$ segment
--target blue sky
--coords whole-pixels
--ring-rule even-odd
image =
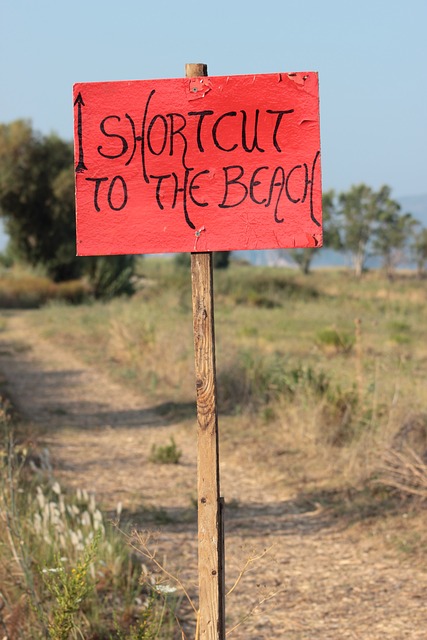
[[[220,0],[205,2],[159,0],[149,3],[142,0],[73,0],[0,0],[0,76],[1,84],[0,123],[20,118],[31,119],[35,128],[44,133],[52,131],[71,140],[73,115],[71,94],[73,82],[157,78],[183,76],[185,62],[206,62],[210,75],[269,73],[281,71],[318,71],[320,80],[323,181],[325,189],[347,190],[352,184],[364,182],[375,188],[388,183],[397,197],[427,193],[427,73],[427,0],[385,1],[305,0],[301,2],[282,0]]]

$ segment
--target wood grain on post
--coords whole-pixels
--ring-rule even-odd
[[[224,551],[222,502],[220,496],[216,371],[213,288],[213,264],[211,252],[191,253],[191,265],[196,382],[198,433],[198,534],[199,598],[199,639],[204,640],[225,640],[224,611]],[[198,77],[207,75],[207,66],[203,64],[186,64],[186,77]]]

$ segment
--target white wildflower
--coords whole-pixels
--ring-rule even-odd
[[[167,584],[161,585],[163,584],[158,584],[154,586],[154,588],[158,593],[166,595],[169,594],[176,592],[177,588]]]

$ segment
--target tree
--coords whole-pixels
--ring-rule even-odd
[[[366,259],[373,254],[382,257],[384,267],[389,277],[401,260],[415,222],[411,214],[400,214],[400,204],[391,198],[391,188],[385,184],[376,192],[365,184],[353,186],[348,192],[339,194],[338,216],[341,218],[340,231],[343,249],[351,254],[356,277],[361,276],[366,266]]]
[[[342,246],[352,257],[355,275],[360,278],[366,266],[366,260],[371,255],[380,255],[383,259],[383,263],[389,275],[400,258],[408,240],[411,227],[414,222],[410,214],[400,215],[400,205],[391,198],[391,188],[385,184],[376,192],[365,184],[360,184],[352,187],[349,191],[339,195],[338,215],[341,219],[340,230]]]
[[[355,273],[357,277],[361,276],[366,264],[366,260],[368,256],[368,248],[378,215],[377,197],[371,188],[364,184],[353,186],[348,192],[339,194],[339,207],[337,212],[341,219],[340,225],[343,248],[351,254]]]
[[[400,214],[400,205],[393,200],[389,200],[384,203],[384,207],[380,214],[377,228],[372,242],[374,253],[382,258],[383,263],[383,267],[388,277],[392,277],[397,265],[401,262],[403,257],[408,246],[410,236],[416,222],[411,213]]]
[[[331,190],[324,193],[322,197],[322,216],[323,238],[323,246],[328,248],[339,249],[341,246],[339,233],[336,221],[335,192]],[[311,264],[319,248],[313,247],[300,249],[294,249],[290,251],[290,255],[304,274],[310,273]]]
[[[131,295],[134,291],[133,279],[134,271],[134,256],[123,255],[111,256],[83,257],[78,259],[84,263],[84,272],[87,276],[91,285],[92,294],[95,298],[107,300],[118,295]]]
[[[427,228],[421,228],[416,234],[412,246],[412,252],[416,262],[417,266],[417,273],[419,277],[424,277],[426,273],[427,253]]]
[[[73,148],[71,143],[63,141],[56,135],[42,136],[34,132],[29,121],[19,120],[7,125],[0,125],[0,215],[4,218],[6,232],[10,235],[10,253],[33,266],[42,265],[50,277],[56,281],[67,280],[79,277],[86,271],[98,297],[102,297],[102,283],[106,283],[106,297],[110,296],[110,291],[126,292],[130,289],[129,280],[133,267],[133,258],[128,258],[125,262],[122,256],[84,260],[75,256],[75,225]],[[117,280],[116,286],[111,281],[115,273]],[[123,271],[124,261],[127,266]],[[119,280],[123,286],[118,286]]]
[[[11,249],[15,256],[33,265],[43,264],[49,276],[56,280],[70,279],[79,275],[79,266],[75,258],[74,239],[74,197],[73,158],[72,145],[61,140],[53,135],[43,138],[33,132],[30,123],[23,121],[17,121],[9,125],[0,125],[0,212],[5,221],[5,229],[10,237]]]

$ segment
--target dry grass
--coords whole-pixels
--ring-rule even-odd
[[[408,448],[403,452],[390,449],[384,453],[381,474],[381,483],[396,489],[401,493],[419,497],[423,500],[427,500],[427,465],[419,455],[413,449]]]
[[[216,321],[218,377],[222,391],[220,423],[222,474],[228,505],[228,575],[237,578],[247,558],[278,541],[278,547],[258,571],[250,571],[230,596],[228,629],[246,619],[235,631],[235,638],[293,637],[310,638],[382,637],[398,640],[403,627],[416,638],[423,627],[419,601],[427,550],[419,503],[408,496],[408,474],[403,491],[372,484],[378,476],[385,451],[406,452],[398,436],[404,434],[416,455],[422,457],[423,438],[407,425],[422,424],[427,366],[427,326],[426,293],[417,281],[409,279],[389,283],[373,275],[356,284],[346,273],[315,274],[308,282],[318,295],[307,294],[306,280],[285,271],[274,272],[274,287],[266,292],[261,305],[250,292],[253,269],[234,267],[225,278],[218,273]],[[71,379],[82,378],[82,388],[65,389],[69,407],[80,405],[84,413],[115,427],[114,416],[124,418],[120,428],[85,429],[65,415],[60,421],[68,430],[57,428],[50,441],[65,469],[63,479],[73,485],[81,471],[106,499],[116,499],[118,487],[141,523],[163,524],[158,556],[182,571],[182,584],[195,583],[195,513],[189,507],[195,466],[194,412],[190,416],[183,410],[195,401],[189,273],[146,262],[146,285],[134,299],[77,307],[57,305],[24,314],[18,339],[41,332],[50,340],[37,345],[45,355],[49,347],[59,355],[54,371],[72,373]],[[120,381],[121,403],[112,398],[112,388],[100,382],[104,396],[88,385],[81,358]],[[166,445],[173,434],[183,453],[181,464],[157,466],[149,462],[151,445]],[[325,348],[318,344],[318,331],[333,327],[342,335],[354,336],[353,349]],[[21,353],[22,362],[34,367],[30,353]],[[264,605],[249,620],[244,618],[260,602]],[[399,459],[398,470],[408,472],[407,460]],[[79,358],[64,362],[71,349]],[[281,281],[291,279],[291,290]],[[135,459],[141,472],[135,474]]]
[[[332,457],[336,473],[342,474],[342,481],[356,483],[374,472],[380,452],[388,447],[411,411],[421,411],[424,401],[424,386],[427,373],[427,316],[425,304],[426,292],[421,282],[406,276],[391,282],[371,273],[362,282],[354,281],[347,272],[317,272],[309,279],[285,270],[233,266],[229,271],[216,274],[216,315],[217,365],[221,411],[228,421],[237,416],[229,430],[237,431],[236,440],[242,437],[239,419],[257,424],[254,439],[259,440],[263,432],[276,449],[282,449],[288,433],[292,433],[292,448],[317,457],[321,468]],[[142,289],[134,299],[72,308],[57,306],[39,310],[32,318],[50,339],[72,347],[88,361],[106,369],[118,380],[160,401],[187,403],[194,399],[190,277],[186,270],[178,269],[169,261],[147,260],[143,263],[144,276]]]
[[[0,308],[5,309],[29,309],[41,307],[50,301],[61,301],[76,304],[80,303],[88,296],[89,292],[87,284],[80,280],[69,281],[60,283],[55,283],[45,277],[20,268],[13,268],[15,269],[4,270],[0,274]]]

